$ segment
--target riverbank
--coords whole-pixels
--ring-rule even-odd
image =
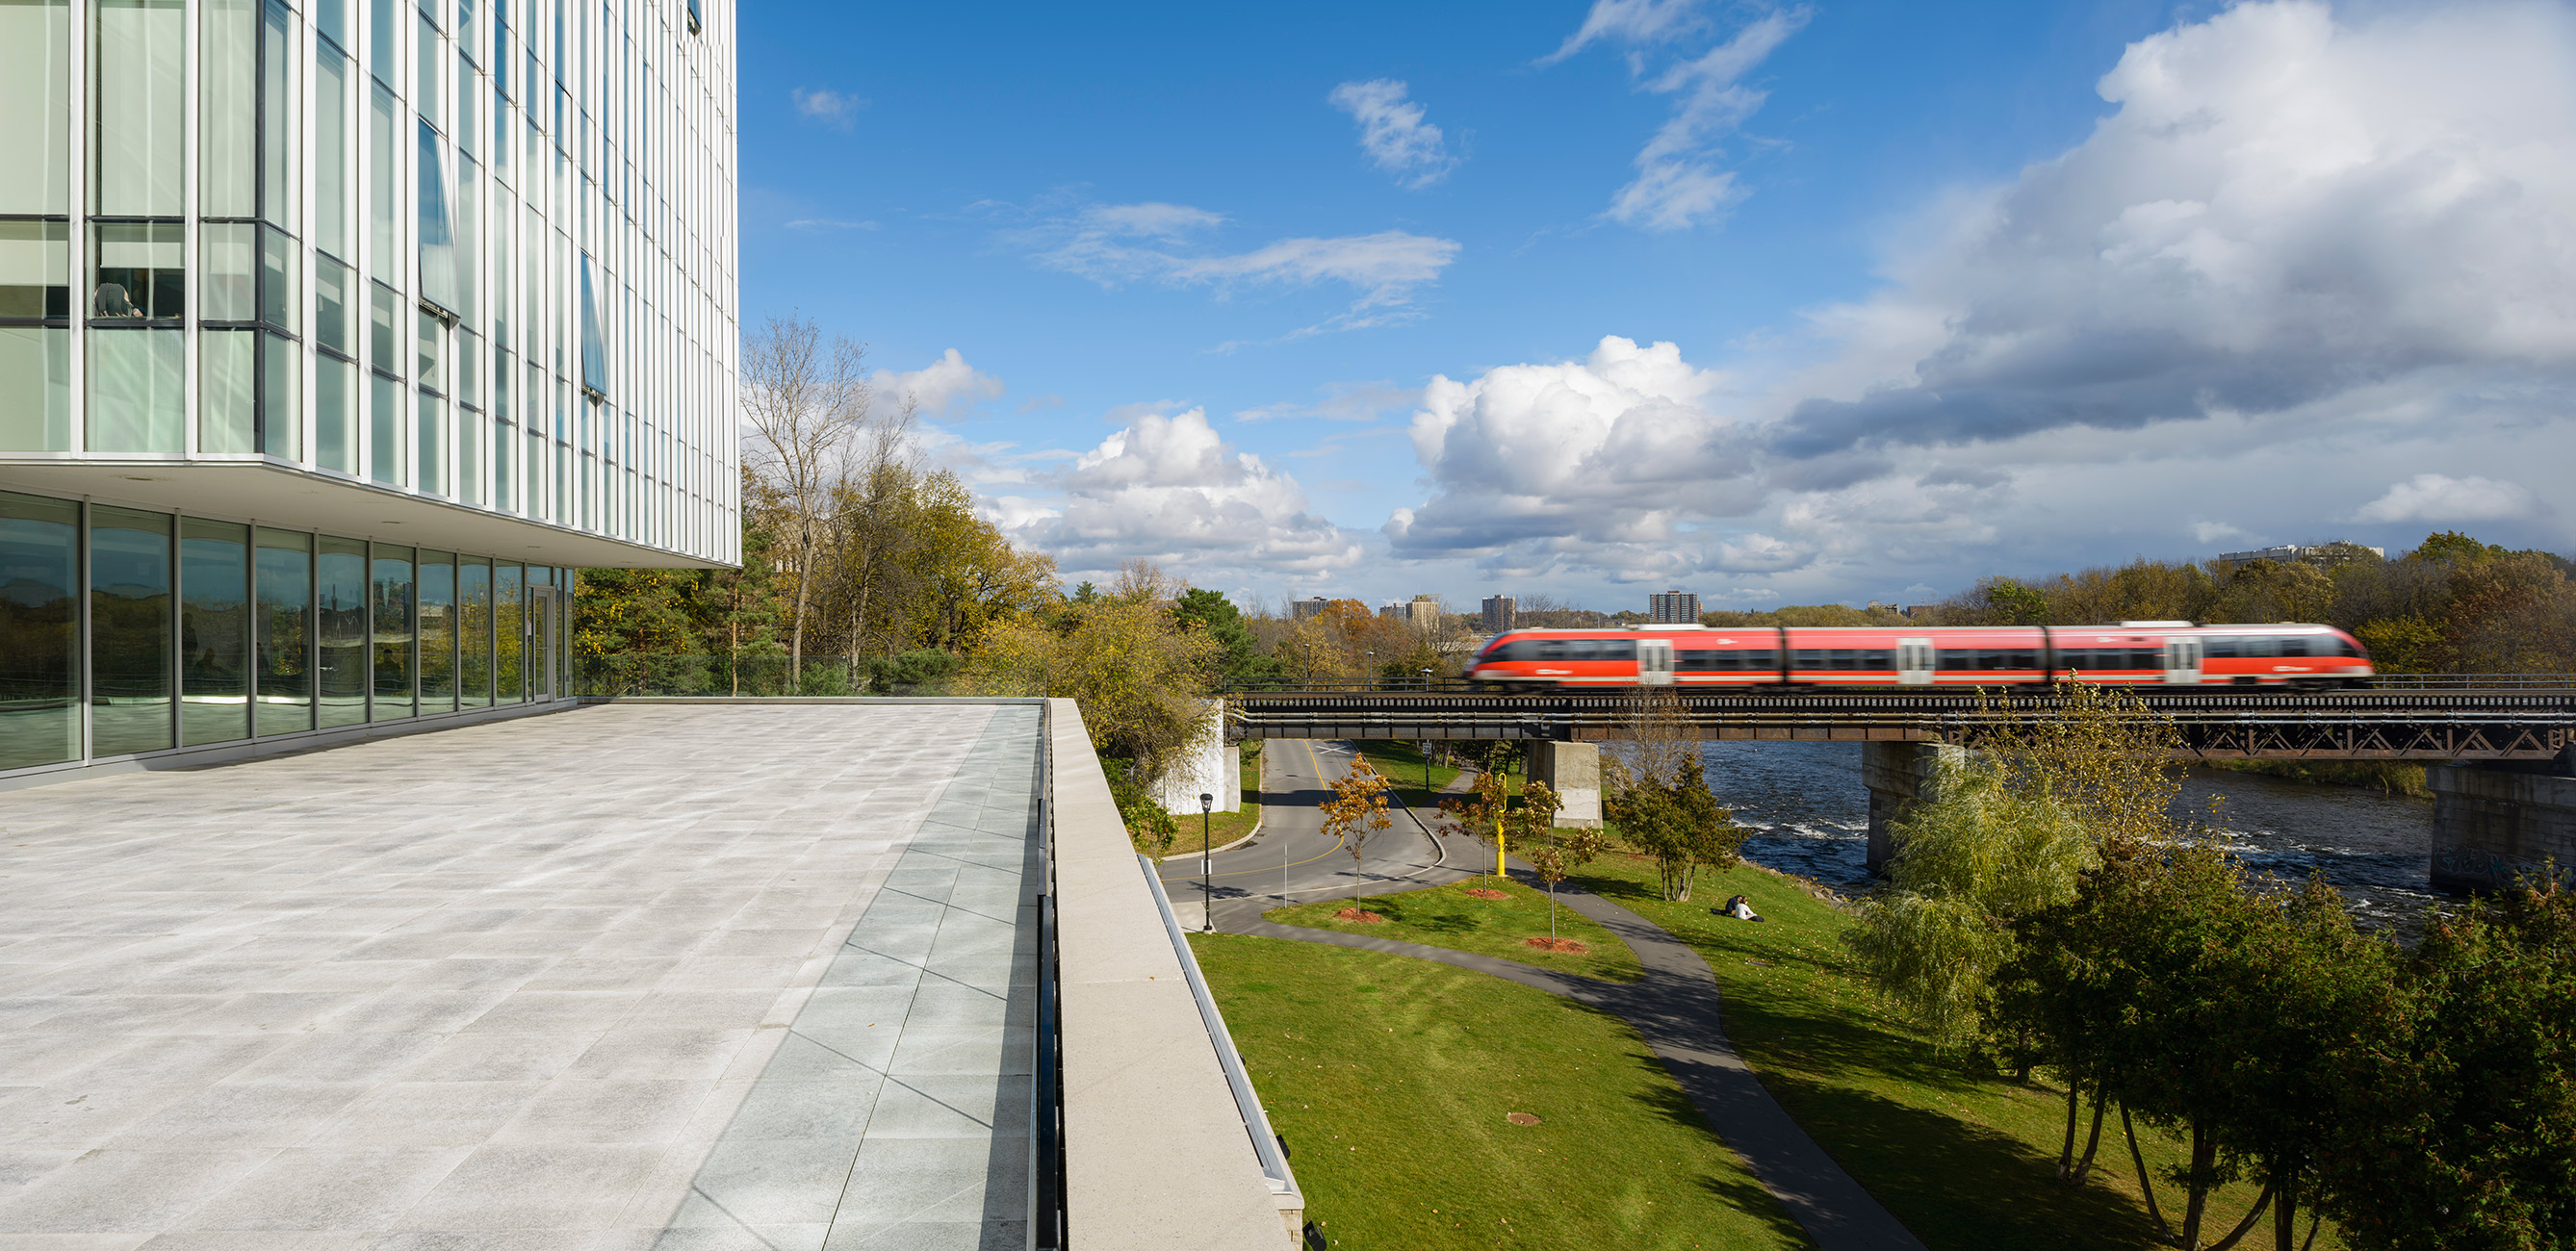
[[[2306,784],[2374,789],[2389,795],[2420,799],[2431,799],[2425,766],[2400,762],[2374,761],[2308,761],[2275,759],[2205,760],[2204,767],[2224,772],[2268,777]]]

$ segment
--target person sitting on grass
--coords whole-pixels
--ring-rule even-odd
[[[1738,894],[1730,898],[1718,911],[1739,920],[1760,922],[1765,919],[1753,911],[1748,898],[1744,895]]]

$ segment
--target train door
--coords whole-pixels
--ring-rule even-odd
[[[1636,643],[1638,683],[1643,686],[1662,686],[1673,684],[1674,652],[1670,641],[1662,639],[1643,639]]]
[[[1903,686],[1928,686],[1934,682],[1935,654],[1932,640],[1928,638],[1900,638],[1897,643],[1897,668],[1899,684]]]
[[[2164,647],[2165,683],[2178,685],[2195,685],[2203,682],[2203,643],[2199,638],[2167,638]]]

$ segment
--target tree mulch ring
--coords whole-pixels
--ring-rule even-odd
[[[1385,919],[1380,914],[1354,907],[1340,909],[1335,915],[1335,919],[1363,924],[1381,924]]]
[[[1589,954],[1588,946],[1577,940],[1566,938],[1532,937],[1523,940],[1526,945],[1543,950],[1577,954]]]
[[[1507,892],[1495,889],[1478,887],[1465,890],[1464,894],[1472,898],[1492,900],[1506,899],[1511,898]]]
[[[1506,1119],[1509,1123],[1520,1126],[1532,1126],[1540,1124],[1543,1119],[1535,1115],[1523,1112],[1511,1112],[1506,1114]]]

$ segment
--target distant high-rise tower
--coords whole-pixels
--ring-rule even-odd
[[[1320,614],[1331,602],[1326,598],[1319,595],[1303,600],[1291,601],[1292,620],[1302,620]]]
[[[1405,607],[1409,623],[1416,631],[1427,635],[1437,632],[1442,614],[1440,601],[1437,596],[1428,594],[1417,594]]]
[[[1650,612],[1653,624],[1698,624],[1701,610],[1699,598],[1696,594],[1676,590],[1650,595]]]
[[[1486,633],[1499,633],[1513,629],[1516,623],[1516,601],[1514,597],[1497,595],[1484,598],[1481,603],[1481,626]]]

